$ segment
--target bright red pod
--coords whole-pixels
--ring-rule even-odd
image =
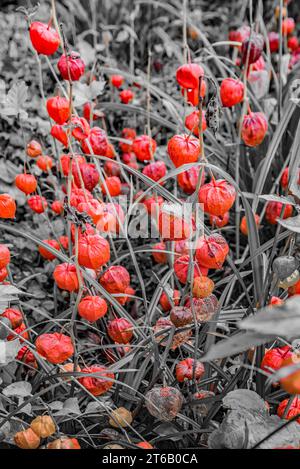
[[[107,392],[113,385],[113,381],[115,377],[113,373],[104,366],[96,365],[92,365],[94,366],[83,368],[80,372],[87,374],[94,374],[98,376],[92,376],[82,377],[78,379],[81,384],[92,394],[95,396],[99,396]]]
[[[7,268],[5,267],[1,268],[0,269],[0,282],[2,282],[7,278],[8,274]]]
[[[285,219],[291,217],[293,212],[293,206],[288,204],[284,205],[284,208],[282,217],[280,217],[282,211],[283,205],[282,203],[273,201],[270,201],[267,203],[265,215],[267,222],[273,225],[277,224],[277,222],[278,218]]]
[[[65,98],[63,97],[57,96],[48,99],[46,105],[49,116],[59,125],[62,125],[66,123],[70,118],[70,105],[69,101]]]
[[[197,187],[199,176],[200,171],[200,167],[193,167],[188,170],[181,173],[177,176],[177,180],[178,184],[181,188],[186,194],[193,194],[195,191]],[[202,171],[202,178],[201,185],[204,183],[205,179],[205,173],[206,172]]]
[[[193,106],[198,106],[199,104],[199,88],[197,87],[198,88],[189,89],[187,90],[183,88],[181,90],[181,94],[186,98],[186,102],[192,105]],[[202,80],[200,94],[202,98],[204,98],[206,93],[206,88],[207,88],[205,80]]]
[[[85,65],[84,61],[80,58],[80,54],[77,53],[73,51],[67,55],[63,54],[59,60],[57,65],[59,70],[60,74],[64,80],[70,81],[71,80],[72,82],[77,81],[84,75],[85,69]]]
[[[87,296],[81,300],[78,306],[78,310],[80,317],[84,318],[90,322],[94,322],[103,317],[107,312],[108,307],[106,301],[102,298],[98,296]]]
[[[89,235],[94,235],[96,234],[96,230],[91,224],[87,223],[85,223],[84,227],[77,227],[78,231],[78,237],[79,239],[84,236]],[[75,239],[76,227],[72,222],[71,227],[71,238],[73,243],[75,243]]]
[[[30,194],[36,190],[37,186],[37,181],[35,177],[33,175],[24,173],[26,174],[20,174],[16,176],[15,181],[16,187],[20,190],[27,195]]]
[[[81,163],[79,166],[82,180],[86,189],[91,192],[96,187],[99,182],[99,174],[94,164],[88,163]],[[74,169],[72,164],[73,175],[75,183],[78,187],[81,187],[81,181],[78,172],[77,167],[75,162],[75,166]]]
[[[255,147],[261,144],[265,137],[268,129],[268,123],[266,117],[263,113],[259,112],[250,112],[249,114],[245,115],[243,120],[241,136],[245,144],[250,147]]]
[[[112,266],[100,277],[100,283],[105,290],[112,294],[125,293],[125,291],[130,285],[130,276],[128,272],[125,267],[121,266]]]
[[[150,443],[143,441],[141,442],[136,444],[136,446],[142,449],[146,449],[144,450],[150,449],[154,449],[154,448]]]
[[[71,123],[73,129],[72,132],[72,136],[78,141],[80,142],[84,140],[89,137],[91,131],[90,126],[88,122],[85,118],[81,117],[75,117],[77,116],[73,117],[72,116]]]
[[[155,261],[156,262],[160,264],[166,264],[167,262],[167,254],[164,252],[155,252],[158,251],[166,251],[166,246],[164,242],[160,242],[152,246],[153,252],[152,250],[152,255]]]
[[[122,131],[121,136],[123,139],[128,140],[132,142],[131,144],[129,143],[120,142],[119,145],[120,150],[125,153],[130,153],[132,150],[132,144],[136,137],[136,132],[134,129],[130,128],[124,128]]]
[[[246,216],[244,216],[241,221],[240,226],[240,231],[246,236],[248,236],[248,228]],[[254,216],[256,225],[259,226],[260,220],[260,219],[259,215],[255,214]]]
[[[37,213],[39,214],[44,213],[48,205],[48,204],[45,198],[41,196],[37,195],[35,196],[31,196],[27,201],[28,204],[31,209],[32,210]]]
[[[171,304],[169,297],[166,292],[164,292],[162,293],[159,301],[160,305],[161,306],[163,311],[166,312],[170,311],[173,307],[174,306],[178,306],[180,302],[181,295],[179,290],[173,290],[172,296],[172,300],[173,304]]]
[[[220,269],[225,261],[226,258],[229,252],[229,247],[225,239],[219,234],[214,234],[208,237],[203,237],[198,240],[195,255],[197,261],[203,266],[209,269]]]
[[[8,194],[3,193],[5,194],[0,194],[0,218],[8,219],[12,219],[15,218],[16,208],[16,204],[14,199]]]
[[[244,98],[244,87],[243,83],[239,80],[231,78],[227,78],[222,81],[220,89],[220,95],[223,107],[232,107],[242,102]]]
[[[174,270],[175,274],[178,279],[182,284],[186,284],[188,279],[188,275],[190,262],[190,256],[188,255],[183,255],[175,260],[174,265]],[[193,277],[194,278],[204,275],[206,276],[208,273],[208,269],[205,267],[199,264],[197,260],[193,261],[194,270]]]
[[[53,254],[43,246],[39,246],[38,251],[39,249],[39,252],[44,259],[52,261],[52,260],[56,259],[56,255]],[[59,251],[60,250],[60,246],[58,242],[55,240],[50,240],[43,240],[43,242],[55,249]]]
[[[20,327],[23,322],[23,316],[21,312],[21,311],[18,310],[13,308],[7,308],[0,316],[9,319],[12,325],[12,329],[16,329],[16,328]]]
[[[264,39],[262,35],[254,32],[252,32],[251,36],[243,41],[242,46],[242,64],[246,64],[247,59],[249,65],[254,63],[259,59],[262,54],[264,46]]]
[[[185,64],[179,67],[176,72],[176,79],[180,87],[187,89],[193,89],[199,87],[199,80],[200,76],[204,76],[204,72],[203,68],[199,65],[195,63],[188,63],[190,64]]]
[[[291,371],[289,375],[281,378],[280,383],[281,388],[286,392],[290,394],[298,395],[300,391],[300,373],[299,369],[294,371]],[[282,363],[282,368],[289,367],[289,371],[294,366],[300,362],[299,354],[294,353],[289,357],[284,359]]]
[[[107,190],[111,197],[114,197],[120,195],[121,193],[122,186],[119,177],[115,176],[113,176],[105,178],[106,188],[104,184],[104,182],[101,186],[102,193],[107,196]]]
[[[57,285],[60,289],[69,291],[70,292],[77,291],[79,288],[79,281],[76,268],[74,264],[63,263],[56,266],[54,270],[53,277]]]
[[[292,34],[294,31],[296,26],[295,23],[294,19],[292,17],[288,17],[288,18],[283,19],[282,24],[282,33],[284,36],[288,36]]]
[[[174,241],[178,241],[190,238],[191,232],[189,223],[182,218],[166,212],[160,210],[158,221],[158,228],[162,238],[165,240]]]
[[[279,50],[280,40],[279,33],[271,31],[268,35],[269,44],[271,53],[274,53],[278,51]]]
[[[35,343],[37,352],[44,358],[48,361],[53,364],[60,364],[64,362],[71,357],[74,353],[74,349],[71,338],[65,334],[59,333],[46,333],[41,335],[37,338]]]
[[[219,228],[221,228],[227,225],[229,221],[230,216],[229,212],[224,213],[226,214],[219,216],[211,215],[210,214],[209,219],[211,226]]]
[[[282,188],[284,190],[288,188],[289,182],[289,169],[287,166],[284,171],[282,175],[280,183]],[[297,184],[300,185],[300,169],[298,172],[298,179]]]
[[[54,213],[59,215],[63,213],[64,211],[64,205],[62,201],[56,200],[51,204],[51,209]]]
[[[266,69],[266,64],[264,59],[262,55],[257,61],[249,66],[249,72],[261,71]]]
[[[69,143],[68,142],[68,138],[67,134],[64,130],[62,126],[58,125],[54,125],[51,129],[51,136],[60,142],[64,147],[68,147]]]
[[[124,77],[121,75],[112,75],[111,78],[111,82],[112,86],[113,86],[118,89],[119,88],[121,87],[124,81]]]
[[[287,42],[288,48],[292,51],[296,51],[299,47],[299,41],[297,37],[295,36],[293,36],[288,39],[288,44]]]
[[[107,240],[99,235],[87,235],[83,236],[79,239],[78,246],[78,261],[81,266],[91,269],[97,269],[108,263],[110,259],[110,246]]]
[[[113,161],[106,161],[104,165],[104,170],[107,176],[120,176],[121,172],[119,164]]]
[[[233,205],[236,197],[236,191],[234,187],[225,180],[222,179],[218,180],[213,179],[208,183],[203,185],[200,189],[198,198],[200,204],[203,204],[203,208],[205,212],[211,215],[219,216],[223,216],[227,212],[228,212]]]
[[[198,161],[201,151],[200,143],[199,140],[192,136],[185,134],[176,135],[171,138],[168,143],[168,151],[170,158],[175,166],[175,167],[179,167],[185,164],[193,163]]]
[[[299,398],[295,396],[287,412],[285,412],[286,408],[287,407],[289,403],[289,399],[286,399],[281,402],[278,407],[277,411],[277,415],[282,418],[289,420],[296,416],[300,413],[300,398]],[[300,424],[300,416],[296,421]]]
[[[203,376],[205,371],[204,366],[200,361],[196,361],[192,358],[187,358],[187,359],[180,361],[176,366],[176,370],[175,372],[177,381],[181,383],[185,381],[186,380],[190,380],[195,379],[196,381],[200,380],[202,376]]]
[[[34,22],[30,25],[29,32],[31,41],[34,48],[39,54],[47,55],[48,56],[54,54],[60,46],[60,39],[58,34],[56,30],[52,28],[48,25],[40,22]]]
[[[52,158],[46,155],[42,155],[37,158],[36,163],[39,168],[40,169],[44,172],[49,172],[53,166],[54,165],[53,160]]]
[[[161,161],[157,161],[149,164],[145,166],[142,172],[145,175],[154,181],[157,182],[161,179],[166,176],[167,170],[165,163]],[[163,182],[160,183],[163,184]]]
[[[142,135],[140,136],[135,138],[133,142],[132,149],[136,156],[139,161],[147,161],[152,160],[157,147],[157,145],[154,139],[150,139],[148,135]]]
[[[27,155],[32,158],[36,158],[36,157],[41,155],[42,153],[42,148],[39,142],[32,140],[27,144],[26,151]]]
[[[266,371],[268,373],[272,373],[272,370],[276,371],[280,369],[284,360],[284,359],[288,358],[292,355],[292,351],[290,346],[282,346],[284,347],[279,347],[271,349],[266,351],[260,366],[262,370]]]
[[[1,269],[7,266],[10,262],[10,260],[11,258],[9,249],[4,244],[0,244],[0,269]]]
[[[89,155],[91,153],[90,150],[89,146],[91,147],[92,151],[95,155],[103,156],[107,156],[106,155],[108,148],[108,144],[107,137],[105,131],[98,127],[93,127],[95,128],[92,128],[89,136],[86,140],[82,141],[81,146],[82,150],[84,153]]]
[[[128,104],[133,100],[135,95],[134,94],[130,89],[128,89],[120,92],[119,95],[120,99],[123,104]]]
[[[107,330],[109,336],[115,343],[122,344],[126,344],[130,342],[133,336],[133,325],[131,322],[124,318],[116,318],[108,323]]]
[[[195,136],[199,137],[199,118],[200,112],[201,111],[198,110],[194,111],[185,118],[185,127],[192,132]],[[207,128],[207,124],[205,116],[205,114],[203,111],[202,116],[202,131],[204,132]]]

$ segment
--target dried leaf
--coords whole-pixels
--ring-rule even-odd
[[[31,383],[23,381],[19,381],[21,382],[16,382],[11,384],[5,388],[3,389],[2,393],[7,397],[23,397],[21,398],[27,397],[31,395],[32,388]]]
[[[0,114],[10,117],[15,117],[20,116],[21,119],[25,119],[28,117],[27,113],[22,109],[27,99],[28,93],[28,88],[23,80],[14,84],[8,93],[0,109]]]

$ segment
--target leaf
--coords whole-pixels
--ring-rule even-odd
[[[300,233],[300,215],[295,216],[297,217],[291,217],[287,219],[277,219],[277,222],[283,227],[289,230],[290,231],[297,233]]]
[[[262,413],[263,415],[267,415],[267,409],[264,400],[255,392],[250,390],[244,389],[240,389],[229,392],[223,399],[223,406],[228,409],[233,410],[238,410],[243,411],[243,409],[248,411],[250,410]]]
[[[83,105],[88,101],[92,101],[98,96],[102,94],[104,90],[106,82],[103,79],[98,81],[94,81],[89,85],[83,83],[77,82],[74,86],[74,95],[75,99],[74,101],[74,105],[79,107]]]
[[[95,59],[95,55],[96,51],[94,49],[87,41],[83,40],[81,40],[78,45],[79,52],[82,58],[83,56],[84,58],[84,60],[87,66],[94,63]]]
[[[69,398],[63,403],[63,407],[55,413],[57,414],[55,415],[62,415],[77,414],[77,415],[81,413],[78,401],[78,398]]]
[[[6,98],[3,103],[3,107],[1,106],[0,110],[0,114],[5,115],[9,117],[13,117],[20,116],[21,119],[25,119],[28,117],[27,113],[22,109],[27,99],[28,93],[28,88],[23,80],[14,84],[7,94]]]
[[[22,347],[18,338],[15,340],[7,342],[3,341],[0,341],[0,368],[5,366],[5,367],[12,362],[14,362],[17,354]]]
[[[288,197],[279,196],[273,195],[260,195],[259,198],[268,201],[277,202],[281,203],[285,205],[289,204],[294,206],[296,205],[293,199]]]
[[[251,347],[255,347],[271,341],[274,337],[270,335],[263,335],[256,333],[251,332],[247,333],[242,332],[235,335],[228,339],[219,342],[212,347],[201,359],[202,362],[206,362],[238,354],[247,350],[251,348]]]
[[[31,395],[32,387],[30,383],[23,381],[19,381],[21,382],[16,382],[11,384],[2,390],[2,393],[7,397],[23,397],[21,398],[27,397]]]
[[[255,334],[267,334],[274,337],[279,336],[291,339],[299,336],[300,322],[300,297],[297,295],[285,301],[284,304],[277,307],[276,308],[268,307],[262,309],[254,316],[249,317],[238,324],[238,328],[245,329]]]

